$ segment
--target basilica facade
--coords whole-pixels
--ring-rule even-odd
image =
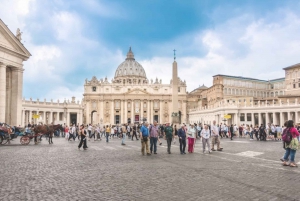
[[[83,110],[84,117],[83,115],[84,122],[107,124],[136,123],[143,121],[153,122],[155,120],[161,123],[171,122],[172,118],[172,79],[169,84],[163,84],[161,79],[149,80],[142,65],[135,60],[131,47],[127,54],[127,58],[116,69],[114,78],[110,81],[106,78],[97,79],[94,75],[91,80],[86,80],[84,86]],[[176,90],[178,93],[178,103],[179,115],[182,122],[186,122],[187,114],[187,99],[186,82],[181,80],[182,79],[178,78],[178,85]]]

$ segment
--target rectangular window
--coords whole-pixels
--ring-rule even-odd
[[[247,121],[251,121],[251,113],[247,113]]]
[[[293,84],[293,88],[296,88],[296,84]]]
[[[178,87],[178,92],[180,92],[180,87]]]
[[[120,124],[120,115],[115,115],[115,124]]]
[[[241,114],[240,115],[240,121],[245,121],[245,114],[243,113]]]

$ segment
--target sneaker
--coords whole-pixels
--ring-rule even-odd
[[[157,154],[155,151],[154,154]]]
[[[162,143],[158,144],[161,145],[162,145]]]
[[[213,148],[210,150],[215,151],[217,151]]]
[[[121,145],[127,145],[123,143],[122,143]]]
[[[147,156],[150,156],[152,154],[148,153],[147,152]]]

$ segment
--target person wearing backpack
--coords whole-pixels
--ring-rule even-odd
[[[286,150],[284,157],[283,167],[284,166],[297,167],[297,165],[294,161],[297,149],[298,149],[299,143],[298,139],[299,133],[295,127],[294,128],[294,124],[293,120],[289,120],[287,123],[287,127],[283,135],[282,136],[282,140],[284,143],[284,147]],[[290,158],[290,163],[288,163],[289,161],[289,156]]]

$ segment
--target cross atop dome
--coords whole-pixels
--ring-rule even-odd
[[[134,55],[131,49],[131,47],[130,47],[128,52],[127,55],[126,61],[127,60],[135,60]]]

